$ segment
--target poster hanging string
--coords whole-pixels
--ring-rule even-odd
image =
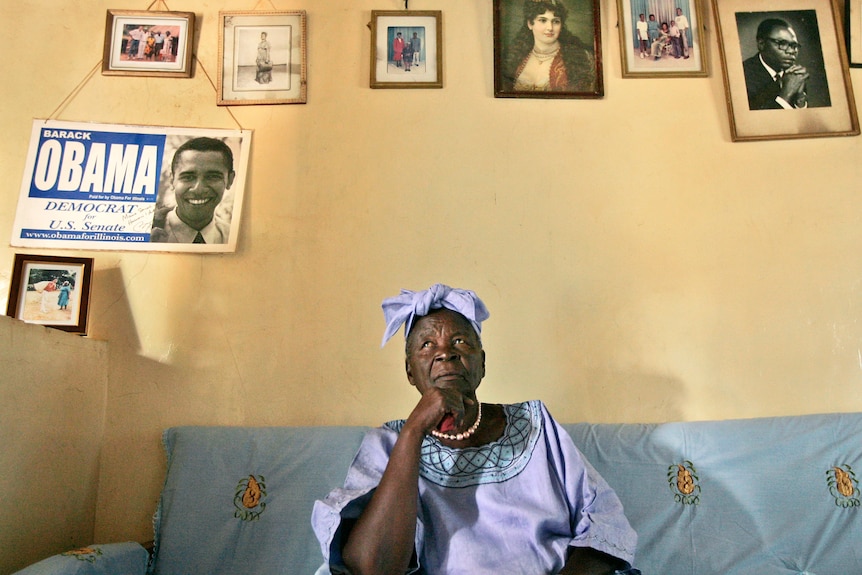
[[[60,103],[51,114],[47,117],[46,121],[57,119],[56,116],[63,111],[80,92],[102,66],[102,60],[99,60],[91,70],[86,75]],[[204,74],[217,95],[217,87],[197,56],[195,54],[194,59],[200,69]],[[230,109],[225,107],[226,112],[230,115],[234,122],[241,130],[244,129]]]
[[[211,77],[204,67],[201,62],[195,54],[194,58],[200,70],[202,71],[213,88],[214,92],[218,95],[218,91],[216,85],[213,81]],[[237,126],[242,130],[244,129],[231,110],[230,107],[222,106],[231,117],[234,121]]]
[[[259,0],[255,6],[252,10],[257,11],[261,5],[262,4],[264,3],[264,0]],[[278,10],[277,9],[271,0],[266,0],[271,8],[274,10]]]
[[[61,102],[53,112],[48,116],[47,120],[55,119],[55,116],[70,103],[73,98],[80,92],[87,83],[100,68],[102,64],[101,58],[92,69],[87,73],[82,81],[76,86],[73,89]]]

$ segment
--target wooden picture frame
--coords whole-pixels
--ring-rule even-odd
[[[307,16],[304,10],[290,11],[231,11],[219,12],[219,31],[217,104],[222,106],[274,104],[305,104],[307,100]]]
[[[617,0],[622,76],[626,78],[697,77],[704,77],[709,75],[707,56],[708,50],[700,0],[661,0],[657,2],[646,0]]]
[[[404,88],[408,89],[443,88],[442,15],[442,11],[372,11],[371,21],[370,88]]]
[[[845,0],[845,44],[849,66],[855,68],[862,68],[862,0]]]
[[[749,0],[713,0],[732,140],[740,141],[858,135],[860,131],[836,2],[832,0],[771,0],[768,11],[760,8],[753,12]],[[763,65],[767,62],[772,64],[771,69]]]
[[[6,315],[28,323],[38,324],[73,333],[86,335],[87,330],[89,303],[94,258],[65,257],[41,255],[15,254],[12,277]]]
[[[602,98],[604,93],[602,58],[600,5],[598,0],[494,0],[494,96],[500,98]],[[546,34],[537,28],[534,21],[547,25],[557,21],[557,29]]]
[[[195,14],[190,12],[113,10],[109,9],[107,13],[102,68],[102,75],[166,77],[188,78],[192,76],[193,43],[195,28]]]

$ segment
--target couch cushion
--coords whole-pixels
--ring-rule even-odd
[[[323,561],[320,546],[311,528],[310,517],[314,501],[323,497],[334,487],[342,484],[347,470],[367,429],[360,427],[282,427],[260,428],[226,427],[178,427],[166,430],[163,438],[168,460],[167,476],[155,520],[155,549],[151,573],[157,575],[220,574],[253,575],[313,574]]]
[[[858,479],[862,479],[862,414],[834,414],[709,422],[673,423],[656,425],[570,424],[564,426],[583,453],[616,491],[639,538],[635,564],[646,574],[677,575],[862,574],[862,516]]]
[[[148,553],[141,545],[133,542],[94,545],[65,552],[48,558],[19,571],[14,575],[143,575],[147,569]]]

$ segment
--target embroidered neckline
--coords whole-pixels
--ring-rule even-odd
[[[525,402],[520,404],[502,405],[506,419],[506,428],[501,438],[484,446],[460,448],[447,447],[432,437],[427,435],[421,446],[420,475],[430,482],[445,487],[463,487],[507,481],[521,472],[529,461],[542,428],[541,413],[538,402]],[[399,433],[402,428],[404,419],[385,424]]]

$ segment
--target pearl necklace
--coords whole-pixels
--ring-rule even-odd
[[[434,429],[431,430],[431,434],[438,439],[443,439],[455,441],[459,441],[467,439],[475,433],[480,425],[482,414],[481,401],[478,405],[478,412],[477,417],[473,425],[464,432],[453,435],[444,433]]]
[[[535,47],[532,50],[532,55],[534,59],[538,61],[539,65],[541,65],[545,62],[549,61],[556,57],[559,52],[560,48],[558,47],[550,53],[545,53],[537,51]]]

